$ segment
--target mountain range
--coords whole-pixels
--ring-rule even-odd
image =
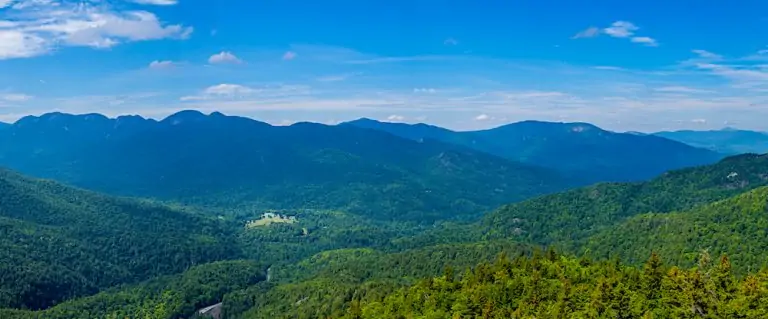
[[[437,127],[361,121],[332,126],[304,122],[282,127],[239,117],[184,111],[159,121],[134,116],[111,119],[97,114],[75,115],[56,113],[24,118],[0,131],[0,163],[42,180],[0,168],[0,309],[1,318],[191,318],[199,308],[220,309],[223,318],[371,318],[417,314],[439,317],[493,312],[504,317],[522,313],[544,317],[573,310],[596,318],[598,309],[611,316],[639,317],[650,312],[659,317],[686,317],[691,310],[754,315],[767,294],[749,291],[765,278],[755,271],[768,260],[763,231],[768,223],[768,155],[746,154],[719,159],[721,155],[651,135],[611,133],[584,123],[523,122],[484,132],[455,132]],[[679,154],[714,156],[711,164],[665,171],[638,182],[636,173],[618,174],[623,170],[644,170],[648,174],[662,165],[682,165],[680,160],[663,161],[663,154],[647,155],[658,160],[648,167],[639,162],[617,163],[622,154],[609,154],[612,143],[658,147]],[[491,136],[506,136],[535,158],[536,154],[573,154],[581,166],[561,160],[535,164],[512,158],[508,143],[490,143]],[[618,173],[592,186],[586,172],[613,167]],[[698,288],[721,297],[702,302]],[[709,255],[730,254],[713,267]],[[725,284],[741,280],[741,290]],[[486,263],[501,253],[493,267]],[[576,154],[577,145],[590,155]],[[674,306],[659,300],[675,300]]]
[[[609,132],[587,123],[561,123],[530,121],[514,123],[487,130],[459,132],[424,124],[385,123],[369,119],[362,119],[342,124],[384,131],[399,136],[419,141],[434,140],[460,145],[516,161],[542,166],[589,182],[612,181],[637,181],[654,177],[666,171],[686,167],[710,164],[723,157],[720,154],[656,136]]]
[[[727,154],[753,153],[762,154],[768,152],[768,133],[762,132],[726,128],[721,130],[699,131],[684,130],[682,131],[671,131],[654,133],[654,135],[659,136],[678,141],[697,147],[712,150],[720,153]]]
[[[56,113],[24,118],[0,134],[0,144],[7,146],[0,151],[0,163],[28,174],[59,180],[79,186],[113,194],[148,197],[212,207],[285,209],[292,208],[340,209],[374,218],[423,221],[469,217],[501,204],[557,191],[582,183],[545,168],[516,162],[467,148],[437,141],[418,142],[382,132],[347,126],[332,126],[310,123],[299,123],[289,126],[273,126],[247,118],[226,116],[220,113],[204,114],[193,111],[182,111],[159,121],[133,117],[108,118],[97,114],[73,115]]]

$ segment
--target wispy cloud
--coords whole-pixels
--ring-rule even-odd
[[[321,82],[337,82],[344,81],[352,77],[360,75],[360,73],[346,73],[344,74],[340,74],[321,76],[316,78],[316,81]]]
[[[389,121],[393,121],[400,122],[405,120],[406,119],[405,116],[394,114],[387,117],[388,122]]]
[[[29,100],[32,99],[32,96],[24,94],[14,93],[0,93],[0,100],[2,100],[8,102],[24,102]]]
[[[646,36],[635,36],[635,32],[641,29],[631,22],[625,21],[615,21],[608,27],[602,29],[595,27],[590,27],[581,31],[570,38],[573,39],[591,38],[599,36],[601,34],[605,34],[611,37],[618,38],[628,38],[631,42],[653,47],[658,46],[658,43],[656,39]]]
[[[430,94],[438,92],[437,91],[437,90],[433,88],[414,88],[413,91],[415,93],[430,93]]]
[[[174,5],[178,4],[178,0],[128,0],[128,1],[139,4],[150,5],[167,6]]]
[[[487,121],[492,119],[492,117],[486,114],[480,114],[473,119],[476,121]]]
[[[619,71],[626,71],[626,69],[620,67],[612,66],[595,66],[594,69],[602,70]]]
[[[696,54],[701,58],[706,59],[713,59],[717,60],[722,59],[722,56],[705,50],[697,49],[693,49],[695,50],[690,51]]]
[[[640,43],[645,45],[654,47],[659,45],[655,39],[648,37],[632,37],[630,42],[636,43]]]
[[[659,92],[680,93],[714,93],[714,91],[683,86],[667,86],[663,87],[656,88],[653,90]]]
[[[571,39],[590,38],[598,36],[601,32],[600,28],[594,27],[590,27],[586,29],[579,32],[573,36],[572,35]]]
[[[611,24],[611,26],[603,29],[604,33],[612,37],[625,38],[629,37],[633,35],[635,31],[640,29],[632,23],[627,21],[616,21]]]
[[[96,48],[108,48],[127,42],[167,39],[186,39],[193,33],[193,28],[177,24],[165,24],[153,13],[146,11],[126,11],[102,2],[74,2],[55,0],[21,0],[19,1],[4,2],[5,7],[0,14],[3,19],[0,25],[0,59],[33,57],[51,52],[60,46],[80,46]]]
[[[172,61],[166,60],[155,60],[150,63],[148,67],[151,69],[166,69],[174,67],[177,63]]]
[[[458,45],[459,42],[456,39],[452,38],[447,38],[444,42],[443,41],[444,45],[453,46]]]
[[[223,51],[213,55],[207,61],[211,64],[239,64],[243,62],[240,59],[232,53],[227,51]]]
[[[284,53],[282,57],[282,60],[286,60],[287,61],[295,59],[297,57],[297,53],[296,53],[292,51],[288,51]]]
[[[206,100],[220,98],[238,98],[243,97],[255,92],[256,90],[242,85],[226,83],[212,86],[205,89],[198,95],[188,96],[184,96],[179,99],[183,101],[202,100]]]
[[[181,96],[180,101],[211,101],[215,102],[234,101],[252,101],[250,102],[263,101],[269,99],[300,96],[308,94],[310,90],[309,86],[297,85],[266,85],[255,87],[237,84],[223,83],[206,88],[196,95]]]

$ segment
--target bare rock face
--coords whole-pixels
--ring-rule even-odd
[[[222,307],[222,303],[217,303],[219,304],[212,305],[201,309],[197,311],[197,314],[203,317],[207,317],[215,319],[221,319]]]

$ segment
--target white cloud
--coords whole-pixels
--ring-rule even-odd
[[[128,0],[131,2],[139,4],[150,5],[154,5],[165,6],[174,5],[178,4],[178,0]]]
[[[486,114],[481,114],[473,118],[477,121],[486,121],[491,119],[493,118]]]
[[[596,27],[590,27],[582,31],[571,37],[571,39],[590,38],[598,36],[600,33],[600,29]]]
[[[387,117],[388,122],[389,121],[404,121],[405,119],[405,117],[401,115],[391,115]]]
[[[237,64],[242,63],[242,60],[241,60],[236,56],[230,52],[226,51],[222,51],[222,52],[212,55],[207,61],[211,64]]]
[[[433,88],[414,88],[413,91],[415,93],[430,93],[428,94],[436,93],[437,90]]]
[[[5,8],[1,15],[5,18],[0,25],[0,59],[31,57],[47,53],[60,46],[83,46],[97,48],[108,48],[121,43],[165,39],[187,39],[193,31],[193,28],[180,25],[167,25],[152,13],[145,11],[122,11],[111,6],[105,2],[73,2],[57,0],[24,0],[13,2],[4,2]]]
[[[640,43],[649,46],[658,46],[658,44],[656,40],[652,38],[648,37],[632,37],[630,42],[636,43]]]
[[[698,118],[700,119],[692,119],[691,122],[697,124],[706,124],[708,120],[704,119]]]
[[[236,100],[248,103],[254,103],[258,101],[264,101],[272,99],[280,99],[288,97],[298,97],[308,95],[311,91],[309,87],[300,85],[268,85],[257,87],[253,87],[236,84],[225,83],[208,87],[196,95],[180,97],[180,101],[202,101],[207,100],[215,102],[232,101]]]
[[[0,0],[0,9],[10,6],[14,1],[15,0]]]
[[[284,53],[282,57],[282,60],[292,60],[296,58],[297,56],[298,55],[294,52],[292,51],[288,51]]]
[[[630,22],[624,21],[615,21],[610,27],[603,29],[603,32],[608,35],[613,37],[624,38],[632,36],[639,28]]]
[[[179,99],[182,101],[207,100],[213,99],[243,97],[256,91],[252,88],[241,85],[224,83],[212,86],[205,89],[198,95],[188,96],[184,96]]]
[[[253,92],[254,90],[248,87],[240,85],[234,84],[220,84],[218,85],[212,86],[205,89],[204,93],[212,95],[224,95],[243,94],[247,94]]]
[[[701,58],[708,59],[722,59],[722,56],[705,50],[696,49],[691,51],[696,54]]]
[[[634,36],[636,31],[641,29],[629,21],[615,21],[608,27],[601,29],[595,27],[591,27],[584,30],[571,37],[571,39],[590,38],[598,36],[602,33],[615,38],[628,38],[631,42],[643,44],[647,46],[658,46],[657,40],[653,38],[645,36]]]
[[[49,51],[51,44],[45,39],[34,34],[30,34],[14,30],[4,30],[0,29],[0,60],[15,58],[24,58],[36,56],[43,54]]]
[[[456,39],[452,38],[448,38],[443,42],[445,46],[446,45],[453,46],[458,45],[458,41]]]
[[[165,69],[170,68],[176,65],[176,63],[172,61],[166,60],[157,60],[150,63],[149,66],[150,69]]]

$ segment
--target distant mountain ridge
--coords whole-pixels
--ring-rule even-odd
[[[725,128],[720,130],[700,131],[687,130],[658,132],[653,134],[655,135],[682,142],[693,146],[707,149],[726,154],[756,153],[759,154],[768,153],[768,133],[730,128]]]
[[[341,124],[383,131],[399,136],[419,141],[426,140],[435,140],[464,146],[513,160],[554,169],[563,173],[593,182],[606,181],[633,181],[651,178],[669,170],[714,163],[723,157],[723,155],[657,136],[610,132],[588,123],[561,123],[534,121],[526,121],[510,124],[487,130],[458,132],[430,125],[418,124],[387,123],[368,119],[361,119]]]
[[[120,195],[145,196],[203,205],[284,208],[342,209],[377,218],[393,218],[429,221],[478,214],[497,205],[557,191],[579,184],[548,169],[507,160],[468,148],[436,141],[417,142],[382,132],[349,126],[330,126],[313,123],[299,123],[289,126],[274,126],[248,118],[228,116],[215,112],[208,115],[195,111],[182,111],[158,121],[134,117],[108,118],[97,114],[75,115],[56,113],[22,119],[0,134],[0,163],[28,174],[57,179],[83,187]]]

